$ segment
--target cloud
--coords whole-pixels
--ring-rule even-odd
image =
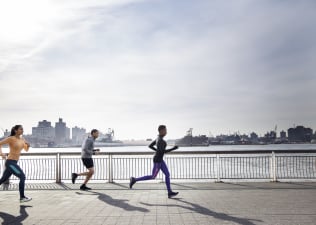
[[[315,22],[315,3],[311,1],[222,1],[156,1],[61,1],[30,2],[24,6],[28,9],[11,24],[6,26],[3,31],[13,29],[24,35],[1,36],[0,49],[0,74],[2,107],[0,116],[6,120],[1,126],[8,126],[20,117],[31,126],[41,119],[56,120],[58,116],[64,116],[71,125],[82,125],[88,128],[99,126],[104,129],[108,126],[116,127],[122,138],[153,136],[157,123],[166,123],[172,127],[175,136],[181,136],[188,127],[194,127],[200,133],[219,133],[237,130],[248,132],[252,130],[263,132],[273,127],[277,123],[284,129],[296,122],[316,127],[314,116],[316,109],[312,102],[316,95],[314,87],[316,83],[315,68]],[[10,7],[5,7],[8,12],[12,11],[13,3],[8,3]],[[34,16],[20,23],[30,13]],[[142,128],[134,131],[133,126]],[[20,39],[11,38],[16,36],[21,36]],[[27,115],[21,116],[21,110]],[[34,4],[39,4],[35,11]]]

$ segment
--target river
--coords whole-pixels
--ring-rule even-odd
[[[176,151],[210,151],[208,152],[217,151],[250,151],[254,150],[258,151],[263,150],[316,150],[316,144],[274,144],[270,145],[216,145],[196,147],[181,147]],[[100,147],[101,152],[141,152],[152,151],[146,146],[121,146],[117,147]],[[74,148],[30,148],[29,153],[56,153],[61,152],[59,153],[72,152],[81,152],[81,148],[78,147]],[[7,153],[9,148],[3,148],[3,152]]]

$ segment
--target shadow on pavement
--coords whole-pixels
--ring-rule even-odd
[[[314,184],[301,183],[289,182],[283,182],[255,183],[241,183],[243,182],[238,183],[234,183],[226,182],[225,184],[229,185],[234,189],[236,190],[238,188],[242,190],[242,189],[249,190],[261,189],[262,190],[268,190],[287,189],[292,189],[296,190],[303,189],[312,189],[316,188],[316,185]],[[223,190],[227,190],[224,186]]]
[[[123,199],[115,199],[110,196],[103,193],[96,192],[92,191],[87,191],[87,194],[86,193],[76,192],[78,195],[97,195],[99,200],[115,207],[121,208],[127,211],[136,211],[145,212],[149,212],[149,210],[145,208],[134,206],[126,202],[129,200]]]
[[[116,183],[112,183],[114,186],[119,187],[125,190],[125,189],[129,189],[129,184],[124,184]]]
[[[286,184],[296,186],[294,185],[299,186],[301,186],[305,189],[315,189],[316,187],[316,182],[312,183],[307,183],[291,182],[283,182]]]
[[[197,190],[197,188],[189,185],[186,185],[178,183],[172,183],[172,186],[177,186],[183,189],[192,190]],[[205,187],[204,189],[206,189]],[[208,187],[207,189],[209,189]]]
[[[215,212],[209,209],[194,203],[192,203],[185,201],[180,198],[173,198],[174,201],[176,201],[187,204],[188,206],[181,205],[175,204],[156,204],[140,203],[146,206],[154,206],[173,207],[179,207],[185,209],[204,215],[211,216],[217,219],[228,221],[243,225],[256,225],[251,221],[262,222],[261,220],[248,219],[244,218],[234,217],[224,213],[221,213]]]
[[[20,215],[18,216],[13,216],[13,215],[2,212],[0,212],[0,219],[1,217],[3,221],[1,225],[23,225],[23,221],[29,216],[27,212],[26,213],[26,208],[33,207],[31,206],[21,205],[20,208]]]

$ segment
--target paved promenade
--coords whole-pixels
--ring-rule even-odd
[[[22,224],[47,225],[71,225],[75,224],[88,225],[154,225],[158,224],[165,225],[195,225],[218,224],[243,224],[247,225],[260,224],[289,224],[316,225],[316,183],[180,183],[172,184],[174,190],[181,192],[175,199],[167,199],[164,183],[136,183],[134,190],[129,190],[126,184],[91,184],[92,191],[86,192],[77,190],[80,185],[65,184],[61,185],[55,184],[28,184],[26,194],[34,199],[28,203],[20,204],[18,198],[17,185],[11,185],[8,190],[4,191],[0,187],[0,224],[9,224],[18,225]]]

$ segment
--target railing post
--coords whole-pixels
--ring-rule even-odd
[[[277,168],[275,152],[273,151],[272,150],[271,161],[271,181],[273,182],[277,182]]]
[[[113,183],[113,164],[112,157],[112,153],[109,153],[108,158],[108,181],[109,183]]]
[[[60,153],[57,153],[56,158],[56,183],[61,183],[61,166],[60,157]]]
[[[220,183],[221,182],[220,173],[221,172],[220,169],[221,168],[220,163],[221,159],[220,161],[220,155],[218,154],[216,155],[217,163],[217,176],[216,183]]]

